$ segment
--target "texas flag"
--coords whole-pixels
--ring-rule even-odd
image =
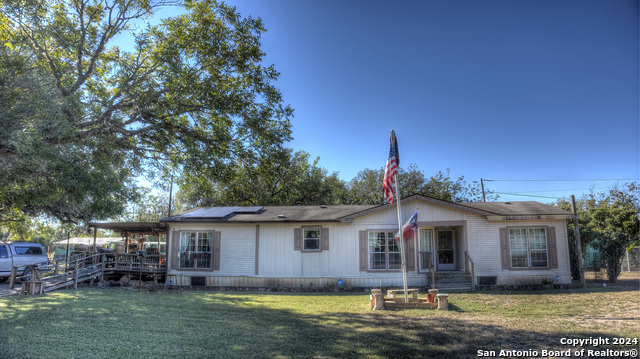
[[[417,229],[417,221],[418,211],[416,210],[415,212],[403,226],[402,229],[402,234],[405,241],[406,241],[413,238],[414,230],[415,229]],[[396,241],[400,239],[399,233],[395,236]]]

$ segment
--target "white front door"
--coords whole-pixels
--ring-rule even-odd
[[[437,247],[437,270],[456,270],[455,252],[454,230],[436,230],[437,239],[436,243]]]

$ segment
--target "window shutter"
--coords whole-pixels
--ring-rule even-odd
[[[367,231],[360,231],[359,234],[359,254],[360,271],[366,271],[368,268],[367,264],[368,260],[368,244]]]
[[[302,229],[300,228],[294,228],[294,250],[296,250],[300,251],[302,248]]]
[[[178,269],[179,258],[180,254],[179,252],[180,246],[180,231],[172,231],[170,236],[171,240],[170,247],[171,249],[170,253],[171,257],[169,258],[170,264],[170,268],[174,270]]]
[[[558,268],[557,248],[555,227],[547,227],[548,245],[548,250],[549,268]]]
[[[321,228],[321,236],[322,244],[321,246],[322,250],[329,250],[329,228]]]
[[[500,236],[501,259],[502,263],[502,269],[510,269],[510,263],[509,242],[507,228],[499,228]]]
[[[221,235],[221,231],[214,231],[213,242],[213,252],[214,250],[213,257],[213,270],[220,270],[220,261]]]
[[[412,239],[408,241],[405,241],[406,247],[406,255],[407,271],[415,271],[415,241],[416,240]]]

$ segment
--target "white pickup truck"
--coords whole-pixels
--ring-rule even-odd
[[[46,265],[49,259],[48,260],[47,252],[41,244],[32,242],[0,242],[0,282],[3,282],[11,276],[12,268],[15,266],[19,266],[17,275],[27,280],[29,280],[31,276],[31,269],[27,267],[26,272],[24,266],[33,264],[40,265]]]

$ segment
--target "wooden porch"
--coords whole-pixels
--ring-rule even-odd
[[[86,252],[71,257],[58,259],[51,261],[32,264],[13,268],[9,284],[9,289],[14,290],[19,278],[18,273],[22,267],[28,268],[30,273],[29,278],[21,280],[22,288],[18,293],[23,294],[40,294],[63,288],[72,288],[76,289],[79,283],[87,282],[92,283],[99,280],[104,280],[105,276],[112,275],[152,276],[156,278],[166,278],[166,254],[156,254],[98,253]]]

